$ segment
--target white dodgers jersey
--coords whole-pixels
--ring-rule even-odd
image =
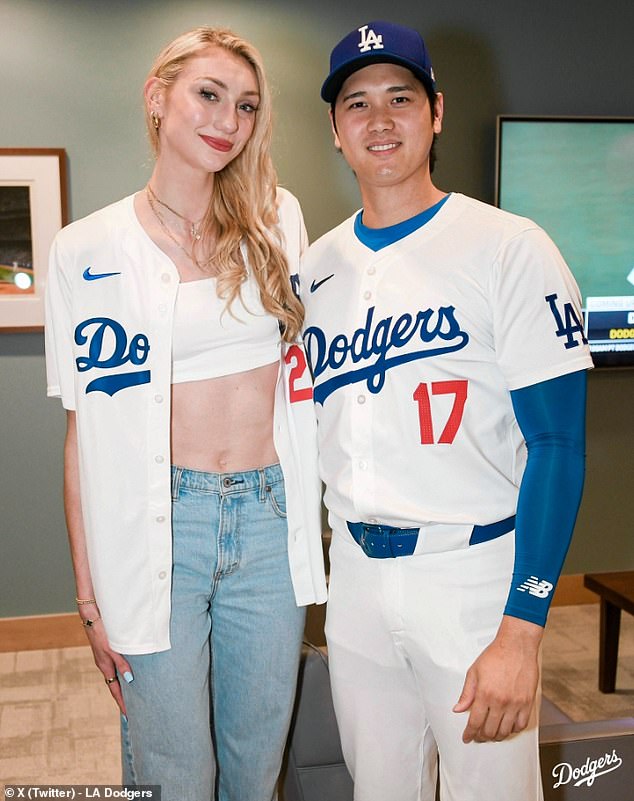
[[[343,520],[383,523],[403,527],[432,523],[487,524],[514,515],[525,459],[524,441],[514,415],[509,391],[593,366],[581,323],[579,291],[562,257],[548,236],[534,223],[459,194],[452,194],[432,219],[414,232],[374,253],[355,236],[353,216],[314,243],[304,260],[300,277],[301,294],[306,310],[304,340],[313,376],[319,435],[321,476],[326,485],[325,502],[329,510]]]

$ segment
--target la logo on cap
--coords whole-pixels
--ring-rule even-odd
[[[361,40],[358,45],[360,52],[366,52],[372,49],[383,49],[383,38],[381,34],[377,36],[373,30],[369,29],[369,25],[365,25],[357,30],[361,33]]]

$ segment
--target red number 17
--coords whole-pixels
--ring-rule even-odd
[[[431,389],[432,395],[452,394],[455,396],[453,406],[444,428],[437,443],[452,444],[461,422],[467,397],[468,381],[464,380],[449,381],[431,382]],[[430,396],[427,383],[420,383],[413,394],[413,398],[418,404],[421,444],[435,444]]]

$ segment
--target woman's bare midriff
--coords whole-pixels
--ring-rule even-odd
[[[278,459],[273,440],[273,421],[274,397],[279,365],[275,363],[254,369],[218,378],[172,384],[171,460],[173,464],[186,468],[219,473],[249,470],[276,463]]]

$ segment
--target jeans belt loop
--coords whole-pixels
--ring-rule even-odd
[[[171,495],[173,502],[177,501],[179,497],[181,481],[182,477],[183,469],[182,467],[172,467]]]
[[[259,487],[259,502],[263,504],[266,500],[267,496],[266,490],[267,486],[267,479],[266,474],[264,469],[258,469]]]

